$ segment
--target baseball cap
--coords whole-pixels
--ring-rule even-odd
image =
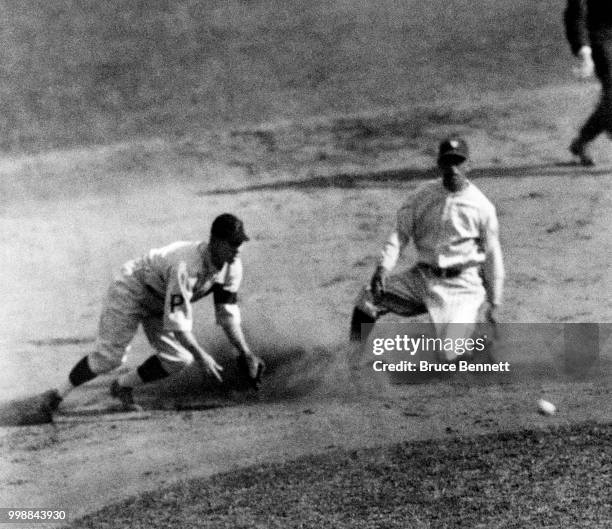
[[[466,141],[459,137],[450,137],[445,139],[440,143],[439,148],[438,160],[448,157],[453,157],[460,158],[463,162],[469,157],[469,151]]]
[[[211,236],[228,242],[236,246],[241,244],[249,239],[244,230],[244,225],[242,221],[234,215],[229,213],[224,213],[215,218],[211,227]]]

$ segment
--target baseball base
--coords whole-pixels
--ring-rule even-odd
[[[150,419],[153,413],[146,411],[125,411],[117,406],[110,406],[105,408],[76,409],[74,410],[63,410],[57,413],[54,420],[56,423],[93,422],[137,421]]]

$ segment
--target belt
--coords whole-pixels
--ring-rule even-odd
[[[443,268],[432,265],[428,263],[417,263],[417,268],[428,271],[437,277],[445,279],[452,278],[459,276],[463,271],[476,265],[471,263],[466,265],[458,265],[453,267]]]

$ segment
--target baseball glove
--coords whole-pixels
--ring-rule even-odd
[[[260,358],[253,354],[240,354],[237,359],[238,375],[240,379],[245,380],[251,388],[258,390],[260,386],[263,373],[265,369],[265,363]]]

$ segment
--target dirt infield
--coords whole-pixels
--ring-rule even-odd
[[[553,425],[570,425],[588,420],[605,423],[611,420],[609,370],[580,381],[550,375],[560,370],[553,354],[544,348],[515,350],[510,343],[506,352],[522,374],[503,385],[465,381],[457,386],[442,382],[384,391],[354,386],[344,370],[345,340],[352,296],[370,273],[380,242],[390,227],[402,192],[423,179],[377,181],[375,172],[354,186],[310,186],[255,190],[234,194],[194,194],[208,184],[183,184],[125,194],[118,204],[110,194],[86,195],[67,206],[61,199],[42,202],[18,202],[5,206],[4,226],[12,235],[12,254],[17,259],[7,275],[8,316],[0,386],[6,399],[34,394],[61,382],[72,365],[92,344],[100,300],[113,268],[132,255],[175,238],[195,238],[214,215],[228,209],[241,211],[253,240],[245,250],[247,273],[242,301],[249,339],[272,367],[258,401],[216,391],[196,372],[140,392],[137,396],[152,415],[141,421],[59,418],[55,426],[2,429],[3,460],[0,505],[68,507],[77,517],[119,500],[194,477],[204,477],[251,464],[278,462],[333,449],[378,446],[415,439],[446,438],[458,432],[466,436]],[[611,238],[606,220],[610,207],[610,180],[602,173],[562,167],[555,169],[522,169],[519,174],[478,170],[475,180],[499,207],[508,276],[503,322],[610,321],[612,308],[606,294]],[[229,367],[229,351],[219,330],[212,326],[212,308],[204,301],[197,306],[198,336]],[[108,405],[108,378],[103,378],[71,394],[63,406],[69,411]],[[23,303],[18,271],[26,267],[36,271],[28,284],[42,311]],[[558,404],[560,414],[551,418],[539,416],[535,405],[541,395]],[[132,366],[146,357],[149,349],[139,335],[129,360]],[[605,341],[602,360],[610,360],[609,341]],[[129,234],[119,227],[129,219]],[[159,208],[161,192],[166,206]],[[107,218],[111,206],[116,215]],[[139,215],[131,214],[138,203]],[[36,253],[22,251],[34,246]]]
[[[245,250],[247,272],[242,300],[249,338],[272,367],[258,401],[220,392],[192,371],[175,380],[140,391],[137,397],[152,416],[141,421],[59,418],[56,426],[1,428],[3,458],[0,506],[65,506],[76,517],[138,493],[248,465],[284,461],[333,449],[378,446],[410,440],[445,438],[458,433],[466,436],[553,425],[571,425],[590,420],[606,424],[612,417],[608,368],[581,381],[556,376],[560,367],[551,351],[542,347],[505,350],[521,374],[505,384],[478,383],[478,378],[456,385],[440,382],[384,391],[354,386],[346,373],[344,345],[352,299],[360,284],[369,276],[382,238],[390,227],[403,190],[412,188],[423,178],[378,180],[375,172],[354,186],[315,186],[267,188],[227,194],[195,194],[209,184],[183,184],[126,193],[119,202],[110,194],[85,195],[66,204],[62,199],[6,204],[3,225],[11,235],[9,251],[15,260],[5,277],[8,311],[0,386],[5,399],[25,397],[61,382],[74,362],[92,346],[100,300],[112,270],[124,260],[150,247],[178,238],[196,238],[217,212],[240,210],[253,239]],[[608,223],[611,184],[605,172],[555,168],[510,170],[478,169],[475,180],[499,207],[508,276],[503,322],[533,322],[610,321],[612,310],[607,294],[611,240]],[[229,367],[229,353],[219,329],[212,326],[212,309],[206,301],[197,305],[198,337]],[[108,378],[102,378],[71,394],[63,406],[69,411],[108,405]],[[536,400],[543,395],[559,406],[559,414],[551,418],[537,415]],[[23,299],[20,269],[32,269],[28,297],[36,297],[38,311]],[[139,335],[129,360],[131,366],[148,356],[148,347]],[[610,361],[609,341],[603,341],[602,360]]]

